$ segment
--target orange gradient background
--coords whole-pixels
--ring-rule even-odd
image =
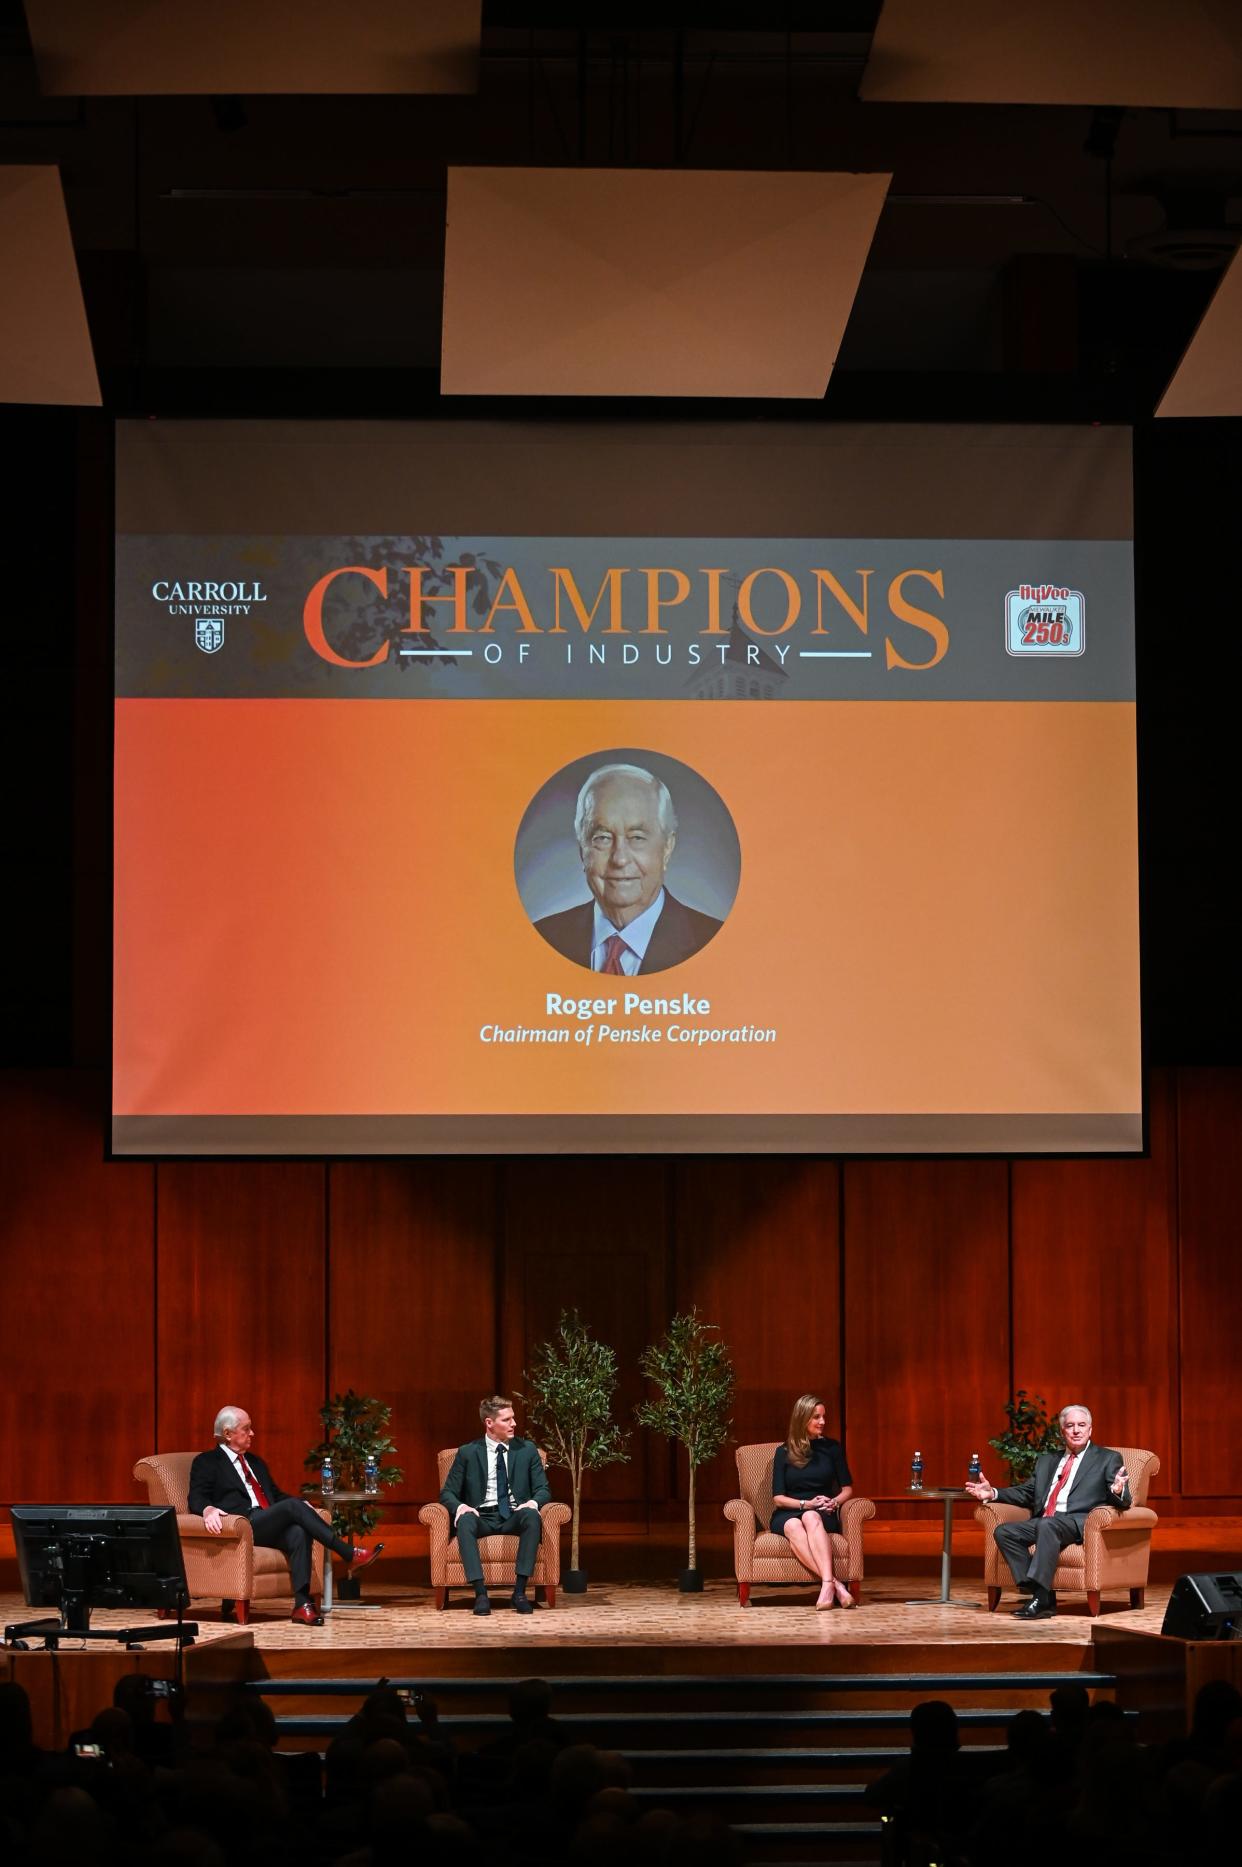
[[[1132,704],[272,701],[121,700],[116,707],[115,1114],[349,1114],[1126,1112],[1140,1108],[1134,708]],[[558,957],[530,927],[513,880],[514,835],[530,798],[561,765],[617,744],[649,747],[695,767],[731,809],[742,846],[741,890],[720,935],[690,962],[646,980],[607,982]],[[711,1015],[682,1025],[776,1027],[769,1045],[482,1045],[481,1024],[546,1026],[545,993],[600,997],[626,990],[709,998]]]

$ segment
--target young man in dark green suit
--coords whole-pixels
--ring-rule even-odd
[[[474,1613],[481,1615],[491,1612],[477,1539],[498,1534],[517,1538],[516,1581],[511,1604],[520,1614],[534,1611],[526,1592],[543,1532],[540,1508],[551,1499],[544,1465],[534,1444],[517,1436],[512,1400],[494,1395],[479,1404],[484,1436],[460,1447],[441,1492],[440,1501],[450,1512],[465,1574],[475,1591]]]

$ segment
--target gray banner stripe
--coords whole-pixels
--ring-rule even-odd
[[[124,697],[400,699],[702,699],[1126,701],[1135,697],[1131,545],[1109,540],[748,536],[528,537],[474,533],[468,536],[120,536],[117,541],[117,694]]]
[[[1143,1150],[1142,1113],[1112,1115],[1017,1113],[998,1115],[963,1112],[931,1115],[741,1116],[459,1116],[113,1117],[112,1148],[117,1155],[309,1155],[540,1154],[816,1153],[839,1154],[938,1153],[990,1154],[1133,1153]]]

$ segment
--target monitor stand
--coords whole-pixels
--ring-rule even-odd
[[[24,1651],[30,1638],[41,1639],[46,1650],[55,1651],[61,1640],[77,1640],[121,1644],[128,1648],[135,1648],[152,1641],[175,1641],[179,1647],[193,1643],[199,1631],[197,1623],[183,1620],[185,1603],[177,1602],[174,1619],[155,1625],[101,1629],[90,1627],[91,1608],[85,1602],[82,1591],[66,1588],[62,1595],[59,1618],[6,1625],[4,1632],[4,1646]]]

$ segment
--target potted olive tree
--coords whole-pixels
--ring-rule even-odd
[[[720,1339],[717,1325],[703,1322],[694,1307],[688,1314],[674,1315],[662,1340],[648,1347],[640,1359],[641,1372],[656,1388],[656,1397],[636,1407],[637,1421],[685,1448],[689,1469],[688,1506],[688,1568],[678,1577],[681,1592],[700,1592],[703,1580],[697,1565],[696,1516],[696,1475],[698,1467],[715,1455],[728,1442],[735,1375],[728,1348]]]
[[[351,1543],[370,1532],[379,1520],[379,1490],[401,1483],[405,1475],[401,1466],[383,1461],[397,1449],[386,1431],[392,1408],[373,1397],[359,1396],[351,1388],[344,1395],[337,1393],[319,1410],[325,1437],[305,1455],[304,1465],[318,1475],[327,1456],[333,1460],[335,1491],[361,1494],[353,1499],[324,1499],[332,1511],[332,1528]],[[361,1580],[346,1573],[336,1591],[342,1600],[358,1599]],[[367,1500],[367,1463],[374,1468],[374,1503]],[[318,1479],[303,1484],[303,1492],[319,1493]]]
[[[566,1592],[585,1593],[588,1583],[587,1571],[580,1567],[580,1509],[585,1472],[628,1459],[627,1438],[610,1415],[617,1382],[617,1362],[614,1350],[594,1338],[576,1310],[561,1312],[554,1337],[535,1347],[531,1370],[523,1375],[529,1390],[522,1397],[531,1434],[547,1452],[549,1465],[568,1471],[572,1496],[570,1568],[561,1578]]]

